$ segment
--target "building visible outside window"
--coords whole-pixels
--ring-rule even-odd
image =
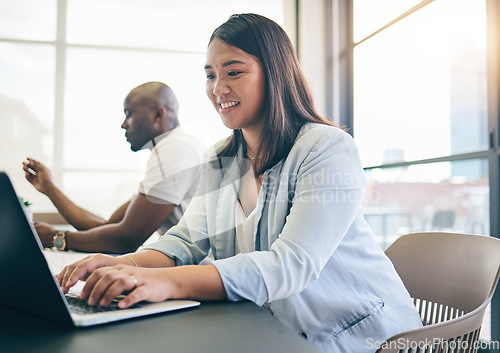
[[[490,195],[489,162],[490,137],[488,123],[487,41],[486,0],[443,0],[427,1],[405,0],[353,0],[353,7],[353,131],[367,175],[367,190],[364,204],[366,217],[383,249],[403,234],[422,231],[445,231],[490,235]],[[488,338],[490,334],[489,317],[486,317],[481,336]]]
[[[401,234],[418,231],[441,230],[485,234],[489,234],[489,198],[488,163],[485,158],[471,158],[471,153],[487,150],[489,145],[487,106],[486,39],[486,10],[484,1],[470,0],[437,0],[365,40],[368,35],[391,20],[387,12],[395,18],[413,6],[417,1],[386,1],[397,6],[373,6],[374,1],[356,0],[354,4],[354,39],[359,43],[354,50],[354,133],[365,168],[444,157],[450,157],[441,162],[368,169],[369,182],[366,203],[367,218],[383,245],[388,245]],[[399,9],[401,13],[390,12],[393,8]]]

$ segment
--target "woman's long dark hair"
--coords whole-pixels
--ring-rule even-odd
[[[329,121],[322,118],[315,110],[310,89],[299,65],[298,60],[291,42],[284,30],[273,21],[263,16],[255,14],[240,14],[232,16],[214,31],[210,39],[210,43],[217,38],[254,56],[260,61],[266,82],[266,89],[262,112],[266,115],[263,119],[261,136],[255,175],[259,176],[285,158],[291,149],[299,131],[304,124],[310,122],[332,125]],[[224,157],[235,156],[240,146],[246,154],[246,146],[241,130],[234,130],[232,135],[227,142],[218,152],[218,157]]]

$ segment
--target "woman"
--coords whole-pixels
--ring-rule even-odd
[[[315,111],[310,94],[290,41],[283,30],[273,21],[255,14],[235,15],[214,31],[209,43],[206,65],[207,93],[226,126],[233,129],[233,135],[209,151],[198,191],[178,225],[170,229],[162,239],[143,251],[118,257],[95,255],[65,268],[57,278],[65,291],[90,273],[81,296],[92,304],[106,305],[123,291],[132,291],[118,304],[125,308],[141,300],[160,301],[171,298],[249,300],[266,307],[287,325],[327,352],[358,352],[369,351],[367,342],[382,341],[396,333],[420,326],[420,319],[408,294],[390,262],[378,246],[362,215],[361,204],[364,191],[364,177],[354,142],[348,134],[324,120]],[[214,261],[206,266],[197,266],[211,250]]]

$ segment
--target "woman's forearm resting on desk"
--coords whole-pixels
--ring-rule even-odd
[[[101,254],[90,256],[69,266],[65,267],[57,277],[64,293],[79,280],[87,280],[81,295],[81,299],[88,299],[89,305],[107,305],[116,297],[124,292],[130,292],[119,304],[119,308],[125,308],[141,301],[158,302],[169,299],[221,300],[226,298],[221,278],[215,266],[188,266],[174,267],[175,263],[172,259],[161,253],[153,250],[146,250],[138,253],[114,257]]]

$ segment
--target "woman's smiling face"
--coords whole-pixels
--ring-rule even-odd
[[[216,37],[212,41],[208,48],[205,69],[207,79],[206,86],[207,95],[220,115],[225,126],[231,129],[261,129],[262,110],[265,88],[265,77],[260,63],[258,59],[238,48],[228,44]]]

